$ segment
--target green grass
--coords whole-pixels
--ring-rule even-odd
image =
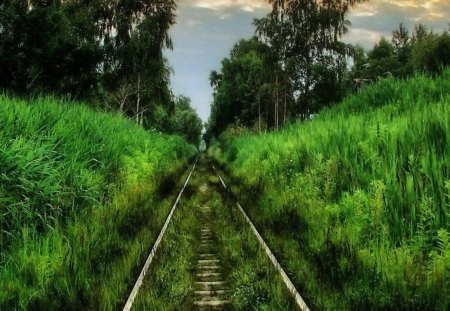
[[[188,159],[197,152],[181,138],[148,132],[118,115],[96,112],[83,105],[59,100],[49,97],[36,98],[27,102],[5,96],[0,97],[0,309],[12,310],[16,309],[75,310],[80,309],[111,310],[124,302],[133,281],[166,216],[168,207],[159,204],[174,179],[184,170]]]
[[[196,276],[196,262],[200,253],[205,252],[200,246],[199,232],[205,221],[216,235],[216,253],[221,262],[223,277],[229,291],[226,298],[231,300],[227,310],[294,310],[292,297],[285,288],[278,273],[273,267],[238,210],[234,208],[228,196],[223,194],[219,179],[208,165],[206,159],[202,158],[187,187],[161,246],[158,251],[158,255],[150,268],[145,280],[133,307],[137,310],[198,310],[193,304]],[[211,220],[207,221],[201,211],[200,206],[209,206],[211,211]],[[205,192],[198,191],[205,183],[209,186]]]
[[[227,170],[236,186],[235,190],[248,208],[252,218],[293,278],[297,286],[314,309],[389,310],[409,309],[428,310],[448,310],[450,304],[450,69],[434,79],[424,76],[418,76],[406,81],[383,80],[344,100],[341,104],[323,111],[314,120],[291,125],[276,133],[246,136],[214,146],[209,151]]]

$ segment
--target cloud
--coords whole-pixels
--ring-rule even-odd
[[[182,3],[195,7],[202,8],[218,11],[216,10],[228,9],[233,8],[242,10],[248,12],[254,12],[255,10],[266,9],[270,8],[270,4],[265,0],[186,0]]]
[[[390,38],[394,29],[397,29],[399,24],[403,23],[408,29],[412,30],[415,24],[421,23],[437,32],[440,32],[448,29],[448,25],[450,13],[450,0],[400,0],[372,0],[372,1],[357,5],[351,12],[348,18],[352,24],[349,32],[344,39],[347,42],[355,44],[357,43],[366,48],[370,48],[382,37]]]
[[[420,12],[423,18],[433,18],[437,16],[445,18],[444,13],[447,12],[448,14],[450,7],[450,2],[447,0],[404,0],[400,1],[396,0],[374,0],[372,1],[357,5],[353,12],[357,12],[372,11],[379,12],[381,11],[386,12],[386,5],[388,8],[388,10],[397,8],[397,10],[401,10],[407,12]]]
[[[385,16],[389,16],[397,15],[402,19],[417,22],[422,22],[424,23],[429,22],[446,24],[449,20],[450,12],[450,1],[446,0],[400,0],[402,1],[394,0],[374,0],[372,1],[358,5],[353,10],[351,14],[352,17],[370,17],[385,18]]]
[[[367,49],[373,47],[374,43],[379,41],[382,37],[386,37],[386,35],[382,33],[376,31],[372,31],[367,29],[359,28],[351,28],[346,38],[345,39],[346,42],[355,45],[359,45]]]

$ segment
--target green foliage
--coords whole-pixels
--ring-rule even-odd
[[[145,126],[152,117],[156,106],[160,106],[170,112],[172,102],[169,87],[170,71],[162,54],[163,48],[171,48],[172,44],[168,33],[170,28],[175,22],[175,0],[150,0],[86,1],[82,0],[52,1],[9,0],[0,2],[0,88],[21,96],[25,96],[42,93],[48,93],[86,100],[101,107],[120,111]]]
[[[304,118],[326,106],[331,104],[333,100],[341,98],[342,83],[345,77],[346,65],[346,58],[350,50],[349,46],[338,40],[347,32],[349,24],[346,17],[353,5],[366,0],[331,0],[327,1],[307,0],[294,0],[290,1],[279,0],[275,1],[269,1],[273,7],[272,12],[264,18],[255,21],[257,32],[260,38],[270,46],[276,57],[276,61],[283,70],[281,74],[288,85],[287,92],[296,99],[289,109],[292,114]],[[327,93],[332,95],[328,97],[323,96]]]
[[[371,79],[373,80],[391,75],[395,77],[404,78],[410,77],[415,73],[421,73],[440,74],[450,63],[450,59],[448,56],[450,52],[450,37],[448,33],[436,34],[430,31],[424,26],[420,24],[416,25],[411,35],[402,23],[399,28],[393,31],[392,43],[383,38],[367,54],[360,48],[354,48],[353,52],[354,64],[350,76],[355,79]]]
[[[144,251],[153,241],[162,222],[165,210],[157,208],[159,188],[166,179],[170,179],[196,151],[181,138],[147,132],[132,122],[118,115],[95,112],[85,106],[71,102],[59,102],[53,98],[41,97],[28,102],[0,96],[0,212],[1,217],[0,250],[0,309],[34,309],[59,310],[69,306],[73,309],[112,309],[122,302],[135,270],[140,265]]]
[[[406,81],[386,79],[364,89],[359,94],[348,97],[339,105],[321,112],[314,120],[290,126],[279,132],[264,135],[241,137],[228,144],[225,150],[214,148],[210,150],[226,167],[235,180],[243,189],[239,194],[253,219],[297,284],[314,308],[329,310],[343,309],[394,310],[404,309],[445,310],[449,309],[450,255],[448,239],[450,228],[449,200],[450,100],[450,69],[434,79],[426,76],[417,76]]]
[[[234,123],[249,127],[256,123],[261,131],[263,123],[273,126],[275,122],[273,118],[275,108],[272,101],[272,95],[276,82],[272,72],[281,70],[273,61],[273,55],[268,46],[254,38],[250,40],[242,40],[236,44],[230,54],[230,57],[222,60],[222,68],[220,73],[213,71],[210,76],[211,84],[214,88],[214,101],[211,107],[211,115],[208,124],[208,136],[217,136],[226,129],[229,125]]]
[[[370,58],[378,60],[393,57],[394,53],[394,46],[388,41],[384,38],[382,38],[379,43],[375,45],[372,51],[370,51],[369,56]]]
[[[37,5],[30,9],[27,1],[7,1],[0,4],[0,88],[10,90],[21,94],[39,91],[58,92],[62,94],[70,94],[85,97],[91,92],[97,81],[96,67],[101,60],[101,49],[91,41],[81,39],[70,18],[61,6],[56,4],[48,6]]]
[[[272,12],[265,17],[254,21],[258,37],[250,40],[242,40],[234,46],[229,58],[223,59],[221,72],[212,72],[210,78],[214,91],[214,101],[211,107],[211,114],[205,139],[210,140],[219,136],[229,125],[236,124],[248,127],[257,127],[259,132],[269,129],[278,129],[292,119],[300,118],[305,119],[319,110],[340,100],[346,94],[347,68],[346,58],[350,55],[351,47],[338,40],[347,31],[348,21],[344,20],[352,5],[365,0],[326,1],[308,0],[295,1],[270,1],[273,7]]]
[[[416,70],[419,71],[429,72],[435,74],[442,72],[445,67],[450,66],[450,36],[447,31],[440,35],[429,34],[424,38],[418,41],[416,46],[414,46],[412,53],[412,58],[411,62]]]
[[[198,117],[197,112],[191,107],[191,103],[189,98],[183,96],[179,96],[175,101],[175,110],[173,114],[170,119],[170,133],[182,136],[189,142],[194,145],[198,146],[200,142],[201,133],[203,128],[202,120]]]

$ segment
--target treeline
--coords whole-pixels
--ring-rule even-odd
[[[86,101],[96,106],[110,110],[118,110],[144,127],[169,132],[171,128],[167,124],[176,112],[177,99],[173,97],[169,84],[171,71],[163,55],[163,49],[173,47],[168,32],[175,21],[176,0],[121,0],[117,1],[101,0],[31,0],[7,0],[0,3],[0,88],[18,96],[26,96],[45,93]],[[192,118],[197,116],[191,108],[182,113],[193,112]],[[201,126],[195,130],[200,136]]]
[[[361,1],[338,1],[297,0],[293,1],[272,1],[273,11],[264,18],[255,20],[256,36],[249,40],[241,40],[232,50],[229,57],[222,61],[222,68],[220,72],[212,71],[210,79],[214,91],[214,98],[206,136],[207,140],[217,137],[231,125],[239,125],[259,132],[278,128],[291,120],[304,120],[310,118],[321,109],[340,101],[344,96],[377,79],[388,76],[407,78],[418,72],[439,73],[446,66],[450,64],[450,35],[446,32],[439,34],[432,32],[422,25],[417,25],[411,34],[402,24],[395,30],[391,42],[384,38],[368,52],[358,46],[352,46],[341,41],[341,37],[347,33],[350,23],[346,20],[346,16],[352,6]]]
[[[391,76],[398,78],[407,78],[417,73],[428,73],[434,75],[442,72],[445,67],[450,65],[450,36],[448,32],[436,33],[421,24],[417,24],[411,32],[401,23],[397,29],[393,31],[391,41],[383,38],[368,52],[358,46],[353,47],[352,59],[354,64],[350,73],[350,78],[355,79],[359,79],[374,80],[380,77]]]

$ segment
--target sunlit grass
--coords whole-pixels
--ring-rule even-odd
[[[67,309],[113,309],[125,301],[128,288],[163,222],[166,211],[158,206],[160,184],[175,177],[194,153],[195,149],[180,138],[148,132],[121,116],[93,111],[86,106],[47,97],[37,98],[28,102],[0,95],[0,221],[1,225],[0,242],[0,309]]]
[[[223,163],[236,182],[244,187],[239,196],[248,203],[252,217],[281,257],[281,259],[309,299],[318,309],[393,309],[446,310],[450,305],[450,246],[449,241],[450,221],[449,204],[450,186],[450,69],[435,79],[424,76],[418,76],[407,81],[384,80],[363,90],[360,94],[348,97],[340,105],[322,112],[314,120],[299,124],[294,124],[277,133],[250,136],[236,139],[230,145],[214,146],[209,152]]]

